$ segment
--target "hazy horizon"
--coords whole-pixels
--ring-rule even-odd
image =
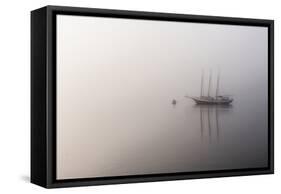
[[[268,36],[266,27],[159,21],[57,15],[57,178],[61,179],[160,173],[187,171],[264,167],[267,163],[267,115]],[[185,95],[200,96],[201,78],[202,69],[205,75],[205,94],[207,93],[208,75],[211,69],[213,75],[211,93],[215,94],[217,72],[220,72],[220,94],[233,95],[234,101],[231,107],[217,109],[195,106],[193,101],[184,97]],[[200,126],[200,111],[204,115],[205,133]],[[221,127],[214,133],[208,129],[220,122]],[[176,107],[171,104],[173,99],[177,99]],[[213,116],[220,117],[220,121],[216,122]],[[212,118],[208,123],[206,114]],[[220,131],[219,135],[213,135]]]

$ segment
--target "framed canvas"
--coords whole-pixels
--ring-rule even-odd
[[[265,174],[273,174],[273,139],[274,100],[273,92],[274,24],[272,20],[253,19],[128,11],[52,6],[47,6],[31,12],[31,182],[47,188],[155,181]]]

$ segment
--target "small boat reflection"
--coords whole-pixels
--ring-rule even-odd
[[[207,131],[208,134],[208,136],[210,143],[215,136],[215,138],[218,142],[220,139],[220,131],[221,129],[219,117],[221,113],[227,112],[232,109],[232,105],[230,104],[224,104],[212,106],[205,104],[198,104],[194,105],[194,108],[199,108],[200,112],[200,124],[201,140],[205,139],[204,138],[204,135]],[[214,116],[214,120],[212,119]]]

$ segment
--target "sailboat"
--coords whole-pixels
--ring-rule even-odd
[[[206,96],[204,96],[203,92],[204,78],[204,74],[202,71],[201,82],[201,93],[199,97],[191,97],[187,96],[185,97],[193,99],[197,104],[202,104],[217,105],[221,104],[223,105],[227,105],[233,102],[234,99],[229,97],[230,96],[223,95],[219,95],[219,87],[220,75],[218,74],[217,78],[217,82],[216,95],[214,96],[210,96],[210,90],[211,86],[212,76],[211,71],[210,74],[209,78],[208,95]]]

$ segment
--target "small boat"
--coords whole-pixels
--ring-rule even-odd
[[[208,95],[206,96],[203,95],[203,91],[204,74],[202,71],[201,82],[201,95],[198,97],[192,97],[186,96],[186,97],[194,100],[196,102],[194,103],[201,104],[218,105],[220,104],[224,105],[228,105],[233,102],[234,99],[229,97],[230,96],[222,95],[218,95],[219,91],[219,73],[217,79],[217,84],[216,93],[215,97],[211,96],[210,95],[210,91],[212,76],[211,72],[210,71],[209,82]]]

